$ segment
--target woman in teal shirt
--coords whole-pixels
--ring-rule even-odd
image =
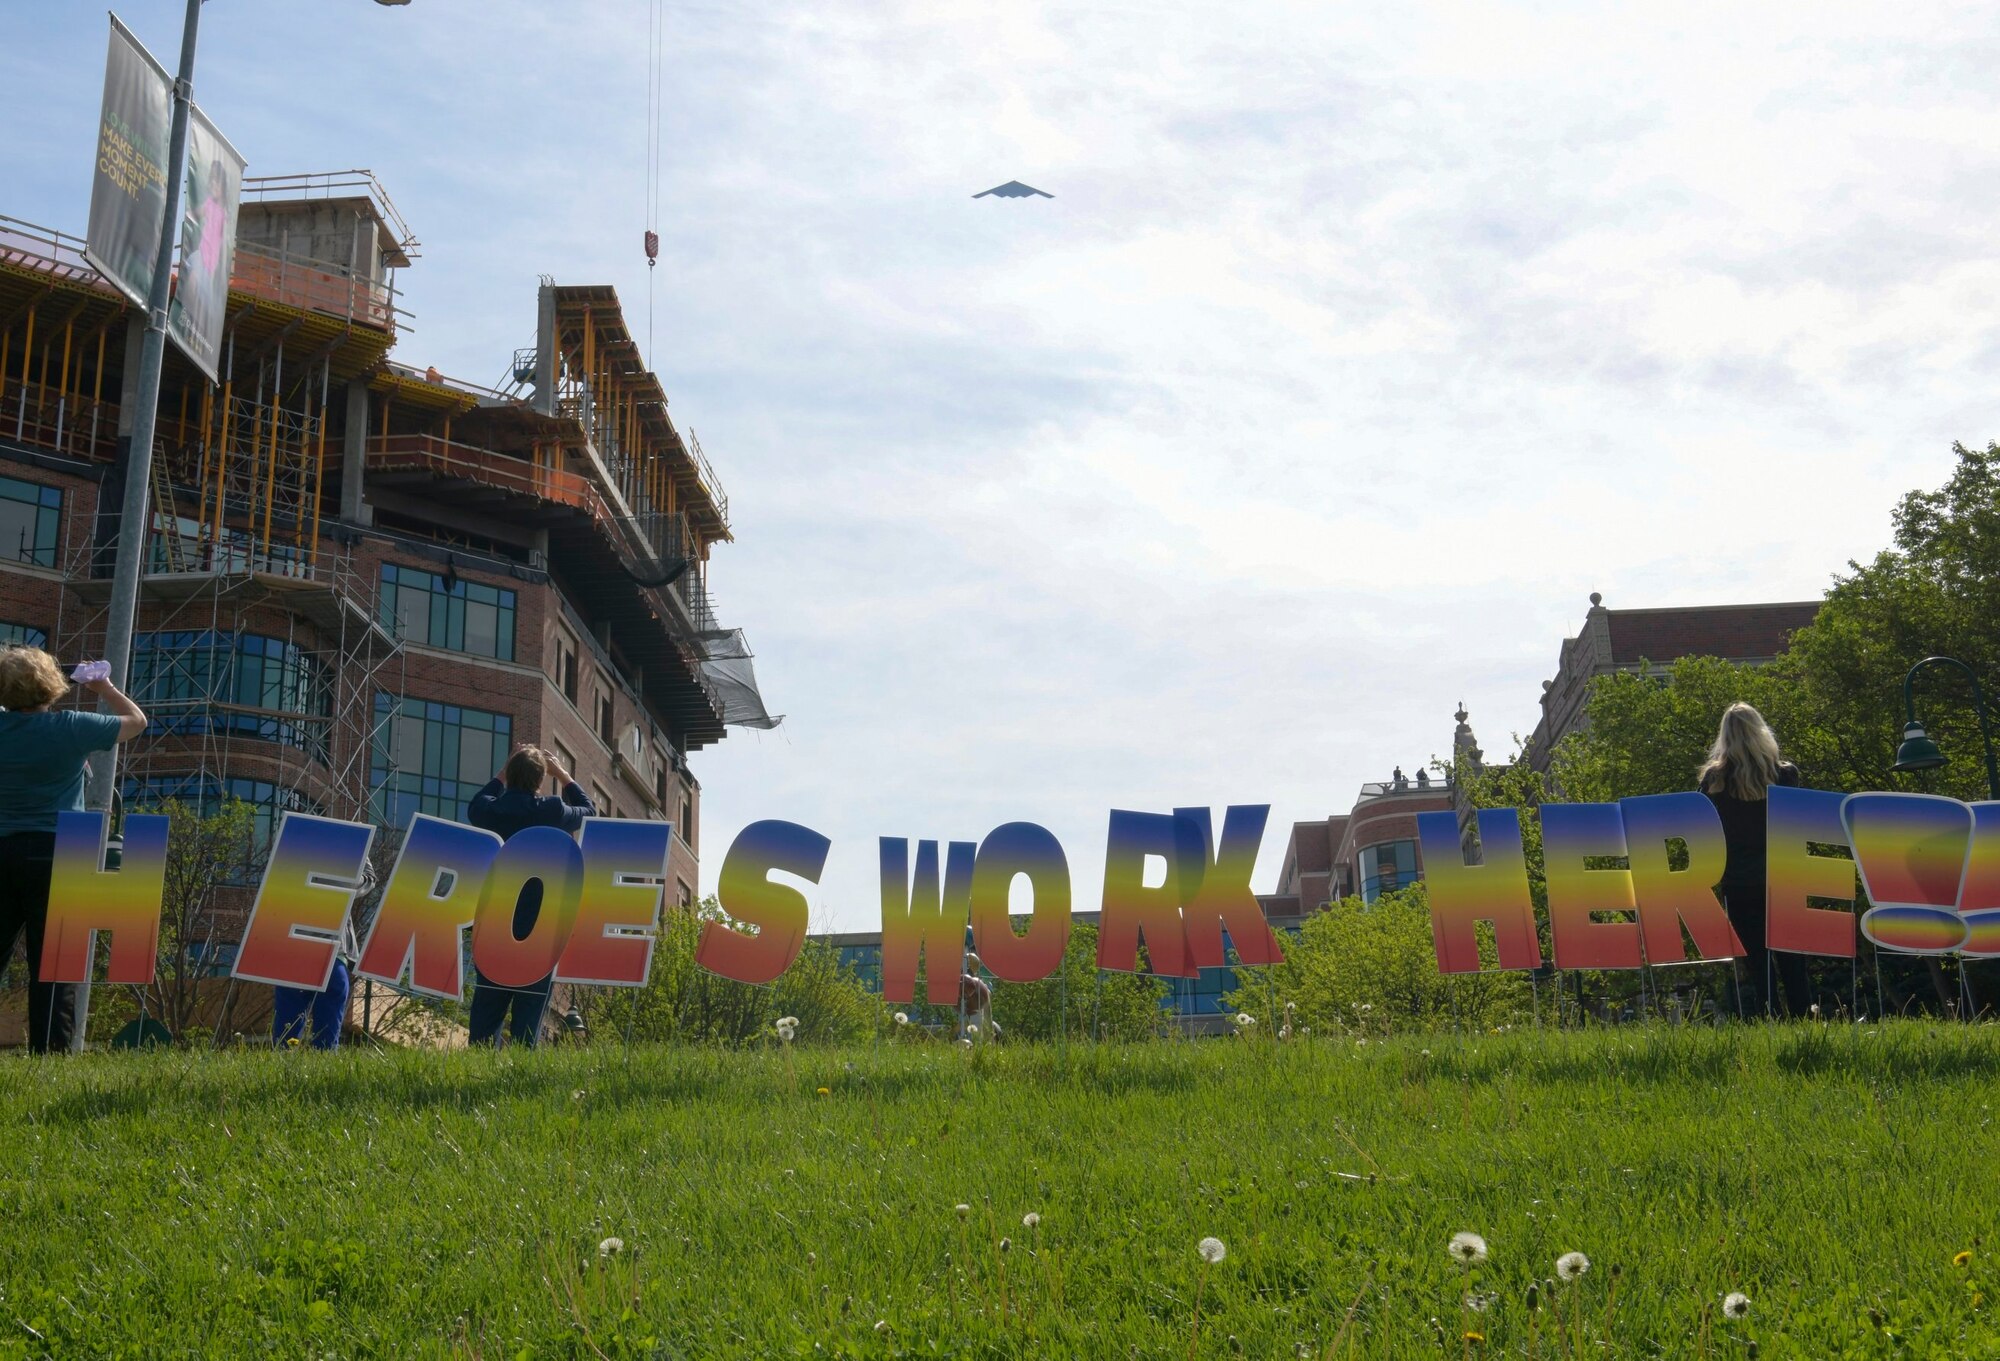
[[[41,957],[57,820],[61,812],[83,810],[86,758],[144,732],[148,720],[140,708],[105,677],[84,684],[104,699],[109,714],[55,709],[50,706],[70,693],[70,683],[50,654],[32,647],[7,647],[0,654],[0,774],[0,964],[11,957],[16,940],[25,932],[31,981],[29,1000],[29,1048],[37,1053],[68,1048],[74,1021],[74,988],[40,980]]]

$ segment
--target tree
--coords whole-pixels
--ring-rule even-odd
[[[169,800],[152,811],[170,819],[155,981],[138,990],[144,1013],[164,1024],[177,1043],[185,1040],[203,1002],[201,981],[216,975],[213,946],[234,940],[235,924],[224,928],[219,919],[218,894],[246,879],[254,848],[254,809],[244,801],[230,799],[211,812],[178,800]]]

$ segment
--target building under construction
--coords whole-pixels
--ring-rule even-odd
[[[496,386],[462,382],[391,358],[410,322],[399,281],[418,244],[374,176],[357,171],[246,180],[218,384],[169,346],[157,423],[149,533],[128,688],[153,720],[147,735],[126,747],[118,785],[128,811],[174,799],[208,809],[235,798],[253,807],[260,846],[286,809],[379,823],[390,845],[416,812],[456,818],[519,742],[557,753],[606,815],[671,822],[668,901],[693,902],[698,884],[699,787],[687,759],[738,723],[768,725],[741,635],[720,625],[708,587],[711,550],[731,538],[728,501],[692,433],[678,429],[611,288],[543,282],[521,329],[534,343],[495,358]],[[84,261],[81,239],[0,216],[0,640],[39,643],[69,662],[102,655],[120,498],[118,453],[129,436],[143,322],[121,294]],[[201,948],[207,968],[229,961],[248,890],[221,896]]]

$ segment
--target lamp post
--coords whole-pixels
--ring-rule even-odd
[[[1934,655],[1919,661],[1907,673],[1904,685],[1906,725],[1892,770],[1900,772],[1931,770],[1943,766],[1946,757],[1916,717],[1914,707],[1914,683],[1921,670],[1936,665],[1947,665],[1962,671],[1970,683],[1983,742],[1988,794],[1989,799],[2000,800],[2000,765],[1996,764],[1995,751],[1984,692],[1977,675],[1969,665],[1953,657]]]
[[[115,685],[130,687],[129,667],[143,559],[148,537],[150,477],[162,373],[168,337],[170,290],[180,219],[198,31],[203,0],[187,0],[177,76],[174,82],[162,226],[147,303],[147,324],[141,350],[130,441],[121,456],[122,488],[119,525],[105,637],[105,658]],[[115,747],[92,765],[89,807],[108,812],[116,786],[117,752]],[[87,981],[77,987],[71,1050],[82,1052],[88,1019],[91,986]],[[411,0],[376,0],[379,5],[406,5]]]

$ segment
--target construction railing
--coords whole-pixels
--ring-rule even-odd
[[[581,475],[425,434],[373,435],[367,442],[369,471],[419,471],[459,478],[538,499],[576,507],[609,523],[612,513],[593,484]]]
[[[252,243],[238,242],[233,264],[231,288],[280,303],[392,331],[409,329],[410,313],[394,304],[394,291],[388,284],[327,268],[324,262],[310,260]]]
[[[240,194],[244,201],[329,199],[334,198],[365,198],[371,201],[384,222],[388,224],[405,254],[413,254],[418,244],[401,214],[370,169],[347,170],[268,176],[245,176]]]
[[[0,261],[24,266],[76,282],[98,285],[110,292],[116,292],[84,258],[85,242],[82,238],[0,214]]]

